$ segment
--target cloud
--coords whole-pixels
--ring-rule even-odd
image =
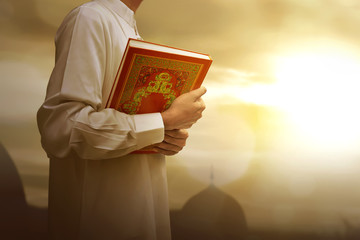
[[[188,0],[172,2],[163,0],[145,1],[137,14],[139,29],[145,39],[156,41],[211,54],[216,65],[256,72],[267,73],[271,71],[272,56],[287,48],[295,48],[305,41],[309,43],[311,39],[338,38],[344,41],[358,42],[360,37],[360,30],[358,26],[360,19],[359,9],[353,9],[339,0],[327,1],[264,0],[255,1],[245,0],[208,1],[204,0],[192,1]]]
[[[265,84],[274,81],[272,76],[260,74],[255,72],[251,72],[243,70],[240,70],[232,68],[228,68],[215,65],[210,68],[210,69],[206,78],[206,81],[214,82],[226,85],[241,87],[245,87],[257,83],[263,83]]]

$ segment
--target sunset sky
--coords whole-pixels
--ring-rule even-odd
[[[360,96],[360,2],[355,0],[145,0],[136,14],[139,31],[145,40],[210,54],[214,61],[204,84],[208,90],[205,99],[207,106],[204,116],[190,131],[190,137],[186,148],[178,155],[168,159],[168,170],[170,205],[171,209],[181,209],[188,199],[209,185],[212,170],[215,185],[237,200],[244,210],[250,228],[267,228],[292,230],[341,232],[345,229],[344,220],[349,221],[353,227],[360,227]],[[44,99],[47,82],[54,63],[54,36],[57,28],[68,11],[85,1],[72,0],[0,0],[0,46],[1,108],[0,131],[1,141],[14,161],[21,175],[29,204],[45,208],[47,201],[47,158],[41,147],[35,119],[36,111]]]

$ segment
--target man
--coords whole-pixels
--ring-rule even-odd
[[[137,31],[134,15],[142,0],[94,0],[75,9],[68,14],[59,28],[56,37],[56,63],[48,84],[46,99],[38,112],[38,124],[42,139],[42,144],[50,159],[49,202],[49,224],[50,238],[63,240],[80,239],[142,239],[171,239],[170,234],[165,161],[164,155],[174,155],[184,147],[188,135],[185,129],[189,128],[200,118],[205,106],[201,97],[207,90],[201,88],[181,96],[175,100],[169,109],[162,113],[135,115],[129,115],[104,107],[125,48],[128,38],[140,38]],[[156,143],[157,154],[128,154],[131,152]]]

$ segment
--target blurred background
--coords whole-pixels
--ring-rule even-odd
[[[209,90],[204,98],[207,108],[202,119],[191,129],[187,147],[178,155],[168,158],[168,177],[173,239],[360,239],[360,2],[356,0],[226,0],[145,0],[136,14],[139,31],[145,40],[210,54],[214,61],[204,84]],[[47,82],[54,63],[54,38],[57,28],[68,11],[85,1],[75,0],[0,0],[0,94],[1,117],[0,121],[1,151],[0,179],[1,199],[0,224],[11,230],[11,220],[40,239],[45,239],[48,177],[48,160],[41,147],[36,124],[36,111],[44,100]],[[22,216],[21,209],[27,212],[27,217],[16,218],[15,212]],[[9,190],[9,185],[19,190]],[[11,210],[7,205],[17,206]]]

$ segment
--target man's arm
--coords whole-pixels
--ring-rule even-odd
[[[43,147],[50,157],[63,158],[75,152],[80,158],[98,160],[120,157],[131,152],[162,141],[164,137],[164,130],[163,121],[160,113],[156,113],[133,115],[128,115],[112,109],[102,109],[104,89],[106,83],[110,85],[115,76],[111,76],[114,72],[112,67],[119,65],[114,59],[112,42],[120,42],[127,37],[121,35],[108,38],[111,34],[107,30],[105,17],[101,11],[86,6],[75,9],[67,16],[57,33],[56,42],[56,62],[47,90],[47,96],[37,115],[39,129]],[[122,48],[116,48],[116,54],[121,54]]]

